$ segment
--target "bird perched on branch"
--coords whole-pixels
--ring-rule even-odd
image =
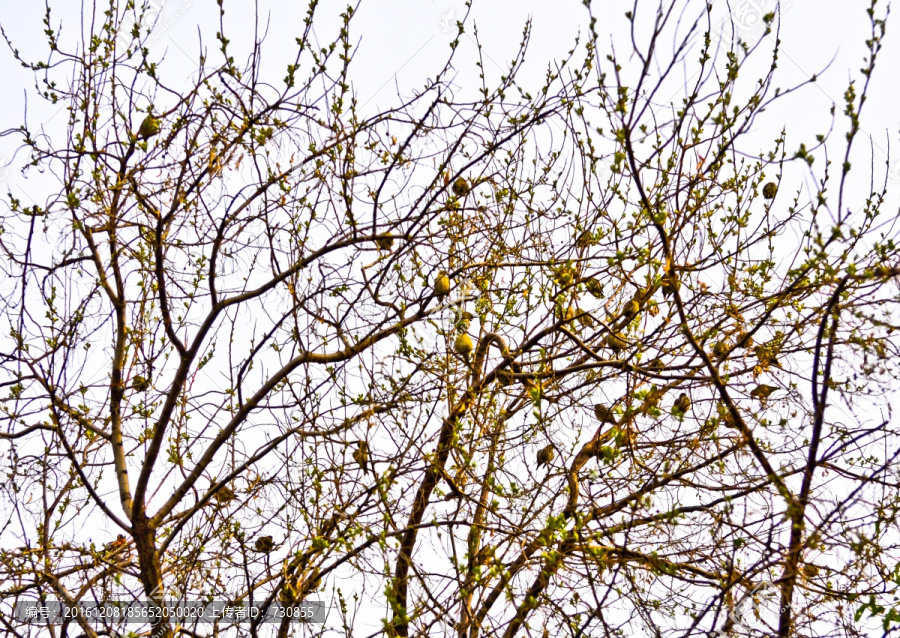
[[[675,280],[674,283],[671,283],[667,280],[662,286],[662,291],[665,298],[672,297],[675,293],[675,291],[680,289],[680,281]]]
[[[737,428],[737,425],[731,413],[723,402],[719,402],[717,405],[717,411],[721,422],[725,427],[732,428]]]
[[[766,345],[757,345],[754,349],[754,353],[756,356],[760,367],[767,368],[770,366],[781,367],[781,366],[776,353],[777,349],[774,344],[771,343]]]
[[[156,135],[160,132],[160,121],[151,114],[148,114],[141,123],[137,133],[137,139],[145,140]]]
[[[379,250],[390,251],[394,243],[394,239],[391,237],[380,237],[375,240],[376,245]]]
[[[609,333],[604,339],[604,344],[614,352],[617,354],[627,347],[627,343],[622,337],[622,336],[616,333]]]
[[[767,182],[763,188],[763,197],[768,200],[774,199],[777,193],[778,188],[776,182]]]
[[[686,393],[681,393],[674,403],[673,406],[673,411],[678,414],[683,415],[687,413],[690,408],[691,404],[691,400]]]
[[[640,310],[640,304],[636,299],[632,299],[623,306],[622,312],[622,316],[627,318],[629,320],[633,319],[637,315]]]
[[[723,359],[727,356],[730,347],[728,343],[724,341],[717,341],[714,345],[712,351],[713,356],[719,359]]]
[[[352,454],[354,461],[363,469],[364,474],[369,472],[369,449],[366,441],[361,440],[357,442],[357,449]]]
[[[456,338],[453,345],[455,352],[467,358],[471,353],[474,347],[472,340],[467,333],[461,333]]]
[[[779,388],[763,384],[759,384],[750,392],[750,396],[758,399],[763,402],[774,392]]]
[[[585,284],[587,291],[594,297],[601,300],[604,296],[602,284],[598,280],[594,278],[590,278]]]
[[[601,423],[605,423],[613,425],[616,425],[616,421],[614,413],[612,410],[603,404],[596,404],[594,407],[594,412],[595,416]]]
[[[736,341],[736,345],[741,348],[748,349],[754,346],[754,340],[751,334],[741,331],[737,336]]]
[[[225,505],[229,503],[235,499],[236,495],[234,491],[226,485],[221,487],[215,492],[213,496],[216,501],[220,504]]]
[[[314,592],[320,588],[321,584],[320,570],[316,567],[311,570],[304,578],[300,586],[300,591],[304,594]]]
[[[118,534],[116,539],[106,544],[104,548],[107,555],[111,555],[118,554],[127,544],[127,540],[126,536],[122,534]]]
[[[451,287],[451,283],[448,275],[446,271],[440,270],[436,277],[433,284],[433,293],[439,297],[445,297],[449,292]]]
[[[453,194],[460,198],[466,195],[469,191],[469,187],[468,183],[464,177],[458,177],[453,183],[452,188]]]
[[[541,467],[543,465],[547,465],[554,459],[555,452],[552,444],[546,446],[537,452],[537,467]]]
[[[255,542],[254,548],[258,552],[267,554],[274,550],[274,545],[273,536],[260,536]]]
[[[134,391],[141,392],[145,392],[150,386],[150,381],[144,377],[140,375],[136,375],[132,380],[131,386]]]

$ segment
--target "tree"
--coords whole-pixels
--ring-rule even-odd
[[[676,31],[680,5],[661,6],[627,57],[603,57],[597,19],[566,58],[550,64],[544,86],[528,87],[520,78],[529,29],[507,70],[493,85],[476,54],[483,85],[470,97],[449,79],[465,33],[462,23],[447,63],[420,92],[369,118],[361,114],[350,86],[352,6],[342,13],[339,35],[323,50],[311,38],[317,3],[311,2],[283,81],[274,84],[261,71],[262,38],[256,39],[242,66],[223,26],[188,88],[174,86],[147,48],[138,5],[88,6],[86,44],[67,51],[47,8],[48,62],[27,60],[5,33],[16,58],[34,72],[44,99],[65,106],[69,119],[62,138],[18,128],[33,164],[55,180],[43,204],[29,206],[9,194],[0,237],[4,254],[4,473],[2,600],[6,612],[23,599],[108,600],[118,587],[158,603],[168,597],[293,603],[317,596],[337,600],[328,623],[303,630],[358,636],[377,610],[383,636],[550,635],[705,635],[746,622],[747,594],[778,596],[772,636],[853,635],[852,622],[875,615],[890,629],[900,614],[887,606],[897,584],[897,466],[887,402],[895,380],[898,250],[882,209],[888,186],[871,187],[859,205],[850,202],[850,157],[885,28],[873,2],[862,85],[850,82],[843,111],[848,134],[789,151],[787,131],[760,150],[747,135],[788,92],[774,90],[779,45],[716,40],[713,16],[703,6],[669,55],[658,44]],[[666,102],[681,62],[692,64],[694,80]],[[841,147],[838,186],[830,161],[815,175],[813,159]],[[158,622],[154,636],[204,630]],[[0,621],[13,636],[28,631],[5,612]],[[762,78],[747,71],[764,54],[770,62]],[[799,167],[815,178],[815,191],[804,194]],[[102,630],[76,618],[79,633],[101,636]],[[540,469],[534,459],[548,445],[556,454]],[[778,32],[777,16],[768,14],[764,36]],[[598,420],[598,402],[613,410]]]

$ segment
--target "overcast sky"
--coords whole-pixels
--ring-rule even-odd
[[[783,49],[777,85],[787,87],[831,65],[817,84],[786,100],[763,124],[777,130],[786,125],[791,140],[827,131],[830,122],[829,107],[836,101],[839,111],[850,74],[857,75],[865,54],[864,41],[870,33],[864,2],[791,0],[781,4]],[[350,33],[358,46],[352,69],[353,87],[365,113],[397,103],[397,92],[408,95],[442,67],[457,29],[455,23],[466,15],[466,4],[457,0],[365,0],[360,5]],[[473,57],[476,28],[486,59],[486,72],[499,74],[515,51],[529,16],[534,24],[524,77],[539,83],[549,61],[564,55],[579,32],[585,34],[588,14],[581,1],[493,0],[475,3],[468,15],[462,49],[455,65],[458,83],[464,87],[474,79]],[[201,35],[204,47],[214,51],[217,26],[217,4],[210,0],[156,0],[159,16],[152,31],[152,51],[165,56],[170,77],[195,70]],[[900,89],[895,78],[900,60],[900,38],[896,32],[897,15],[889,17],[887,39],[863,118],[863,130],[872,136],[876,165],[883,172],[889,141],[899,149],[900,113],[897,108]],[[304,4],[286,0],[264,0],[259,3],[258,22],[260,30],[267,29],[265,61],[281,75],[294,39],[300,32],[305,11]],[[19,50],[46,58],[42,23],[43,3],[3,0],[0,22]],[[23,119],[26,92],[34,93],[32,76],[18,65],[7,51],[0,59],[5,91],[0,108],[3,129],[19,125]],[[602,46],[615,46],[620,56],[628,51],[630,39],[624,17],[632,2],[594,2]],[[719,24],[731,13],[747,39],[758,33],[761,15],[776,8],[774,0],[738,0],[729,4],[715,0],[714,23]],[[237,51],[253,36],[255,20],[251,2],[226,1],[226,27]],[[326,0],[317,8],[316,35],[323,46],[333,38],[344,3]],[[73,42],[79,33],[80,2],[54,3],[53,26],[63,25],[63,41]],[[48,123],[51,128],[60,109],[41,104],[32,95],[29,101],[29,124]],[[21,152],[11,168],[0,173],[0,179],[22,189],[15,169],[25,161]],[[9,162],[15,147],[14,135],[0,139],[0,156]],[[702,10],[703,2],[688,2],[683,15],[686,22]],[[652,16],[656,3],[641,3],[637,20]],[[900,163],[895,155],[892,165],[895,184],[900,184]],[[686,75],[691,71],[692,56],[685,60]]]

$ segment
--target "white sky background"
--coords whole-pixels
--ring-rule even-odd
[[[831,122],[829,110],[835,102],[837,122],[831,159],[837,174],[843,148],[840,142],[847,125],[842,115],[843,93],[852,74],[861,90],[864,41],[871,33],[864,2],[794,0],[782,6],[782,50],[776,86],[787,88],[822,70],[833,57],[830,69],[814,84],[783,100],[757,122],[759,136],[746,138],[766,149],[783,126],[788,130],[787,150],[792,153],[803,140],[809,146],[816,133],[827,133]],[[397,92],[407,97],[444,66],[456,30],[455,21],[465,16],[464,2],[448,0],[364,0],[351,26],[351,41],[359,43],[351,69],[352,84],[364,116],[398,104]],[[486,72],[499,77],[516,50],[527,18],[533,18],[533,33],[520,83],[536,88],[542,83],[548,62],[567,54],[578,31],[587,36],[587,12],[580,0],[542,1],[477,0],[468,18],[456,62],[457,82],[464,93],[475,81],[473,25],[484,48]],[[858,207],[869,190],[869,141],[863,138],[871,134],[876,189],[883,179],[889,141],[893,156],[890,167],[892,193],[884,210],[886,215],[895,215],[900,187],[900,73],[900,20],[895,13],[888,19],[887,36],[863,113],[848,202]],[[162,73],[168,84],[190,75],[195,69],[200,35],[214,65],[217,60],[217,8],[214,0],[166,0],[155,27],[152,53],[165,56]],[[0,131],[21,125],[28,92],[28,121],[32,128],[43,122],[51,134],[63,132],[66,118],[63,105],[51,106],[34,96],[33,76],[4,51],[0,58],[0,75],[3,79],[4,98],[0,103]],[[306,5],[295,0],[260,0],[259,29],[269,28],[263,53],[273,84],[280,84],[285,65],[293,58],[293,41],[301,31]],[[43,2],[0,0],[0,23],[24,55],[45,55]],[[0,187],[27,203],[43,203],[46,197],[34,172],[26,183],[18,171],[28,157],[22,151],[12,160],[18,138],[12,135],[0,138]],[[631,46],[624,13],[634,6],[631,1],[594,2],[602,46],[612,44],[624,59]],[[253,33],[252,3],[245,0],[225,0],[227,33],[239,68]],[[324,47],[335,37],[344,2],[325,0],[317,10],[316,35]],[[81,4],[72,0],[63,12],[55,10],[53,26],[63,25],[63,41],[78,36]],[[775,9],[774,0],[765,0],[752,7],[747,0],[736,0],[731,6],[750,18],[758,5],[765,12]],[[793,193],[808,174],[798,161],[786,173],[797,180],[782,183]],[[688,54],[683,65],[689,77],[696,65],[696,55]],[[692,3],[684,19],[689,22],[702,8],[702,3]],[[661,45],[663,57],[672,50],[671,30]],[[716,16],[726,16],[726,3],[715,0]],[[825,158],[819,158],[812,168],[819,175]],[[650,18],[657,4],[642,3]],[[761,62],[769,61],[764,50],[758,56]]]
[[[793,152],[802,140],[827,131],[830,122],[829,107],[836,102],[840,110],[850,73],[858,77],[870,28],[865,11],[868,2],[789,0],[782,4],[782,55],[777,86],[788,87],[821,70],[834,57],[830,70],[814,85],[784,100],[762,123],[774,133],[784,124],[788,129],[788,149]],[[458,0],[367,0],[361,3],[350,32],[359,45],[351,70],[354,90],[364,113],[396,104],[397,88],[406,97],[442,67],[456,31],[455,21],[465,16],[466,6]],[[476,79],[474,66],[462,64],[472,58],[475,25],[486,56],[486,72],[499,74],[514,53],[527,18],[533,19],[533,34],[522,79],[539,84],[550,60],[566,54],[579,30],[586,35],[587,12],[580,1],[494,0],[474,2],[455,68],[462,88]],[[216,48],[217,8],[213,0],[154,0],[162,9],[155,27],[153,53],[165,53],[170,72],[190,73],[195,67],[200,34],[213,56]],[[900,22],[895,14],[888,19],[888,35],[863,115],[862,134],[872,134],[877,170],[883,175],[889,140],[900,149],[900,86],[895,79],[900,62]],[[264,60],[272,66],[273,80],[280,80],[305,13],[305,4],[294,0],[260,0],[259,19],[261,29],[268,25]],[[43,2],[1,1],[0,22],[23,53],[44,54],[46,44],[42,32]],[[32,76],[7,54],[0,57],[0,73],[5,91],[0,107],[0,131],[22,123],[25,91],[33,92]],[[594,2],[602,46],[612,41],[621,56],[630,49],[624,12],[632,8],[631,1]],[[226,1],[226,24],[236,55],[240,50],[240,33],[252,38],[254,18],[251,2]],[[33,195],[16,174],[26,156],[21,152],[14,161],[15,137],[0,138],[0,163],[13,165],[0,172],[0,181],[7,181],[15,194]],[[316,34],[324,46],[336,32],[338,14],[346,6],[343,2],[324,0],[317,10]],[[774,0],[735,0],[730,6],[746,24],[776,6]],[[80,3],[70,2],[64,7],[68,14],[54,6],[54,23],[63,25],[63,39],[77,35]],[[54,116],[60,109],[41,104],[32,95],[28,102],[30,123],[64,124],[64,117]],[[638,18],[652,16],[656,3],[640,3]],[[894,184],[900,184],[900,154],[891,163]],[[724,18],[728,9],[724,1],[714,0],[714,15]],[[692,18],[703,6],[694,2],[684,18]],[[857,179],[868,171],[857,156]],[[684,65],[690,74],[696,56],[688,56]]]

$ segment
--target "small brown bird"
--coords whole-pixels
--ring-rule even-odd
[[[605,423],[613,425],[616,425],[615,413],[609,408],[603,404],[596,404],[594,407],[594,412],[595,416],[601,423]]]
[[[750,392],[750,396],[759,399],[761,402],[766,400],[770,395],[779,388],[763,384],[759,384]]]
[[[151,115],[147,115],[141,123],[137,135],[138,139],[145,140],[156,135],[160,132],[160,124],[159,120]]]
[[[441,270],[435,279],[433,285],[433,290],[434,294],[440,297],[443,297],[449,293],[451,286],[449,277],[446,271]]]
[[[352,457],[363,470],[364,474],[369,472],[369,450],[367,442],[361,440],[357,442],[357,449],[352,453]]]
[[[150,386],[150,381],[141,375],[137,375],[132,379],[131,388],[138,392],[145,392]]]
[[[751,348],[754,344],[753,336],[742,331],[738,335],[736,339],[736,343],[738,347],[746,349]]]
[[[458,197],[462,197],[466,195],[469,191],[469,187],[468,183],[465,178],[459,177],[453,182],[452,189],[453,193]]]
[[[262,536],[256,539],[254,547],[257,552],[269,554],[267,553],[273,552],[274,546],[273,536]]]
[[[465,333],[461,333],[456,338],[453,345],[455,352],[467,358],[471,353],[473,349],[473,343],[471,338]]]
[[[537,458],[537,466],[540,467],[548,464],[553,460],[555,453],[552,444],[546,446],[538,451]]]
[[[767,182],[763,188],[763,197],[768,200],[771,200],[775,198],[777,193],[778,188],[776,182]]]
[[[585,285],[588,292],[594,297],[598,299],[602,299],[604,297],[603,286],[598,280],[594,278],[590,278]]]
[[[218,503],[222,505],[226,505],[235,499],[236,496],[234,490],[227,486],[223,486],[214,493],[213,497]]]
[[[681,393],[674,403],[673,410],[679,414],[683,415],[687,413],[690,408],[691,404],[691,400],[686,393]]]
[[[375,242],[379,250],[390,251],[392,248],[394,241],[393,237],[382,237],[376,239]]]

